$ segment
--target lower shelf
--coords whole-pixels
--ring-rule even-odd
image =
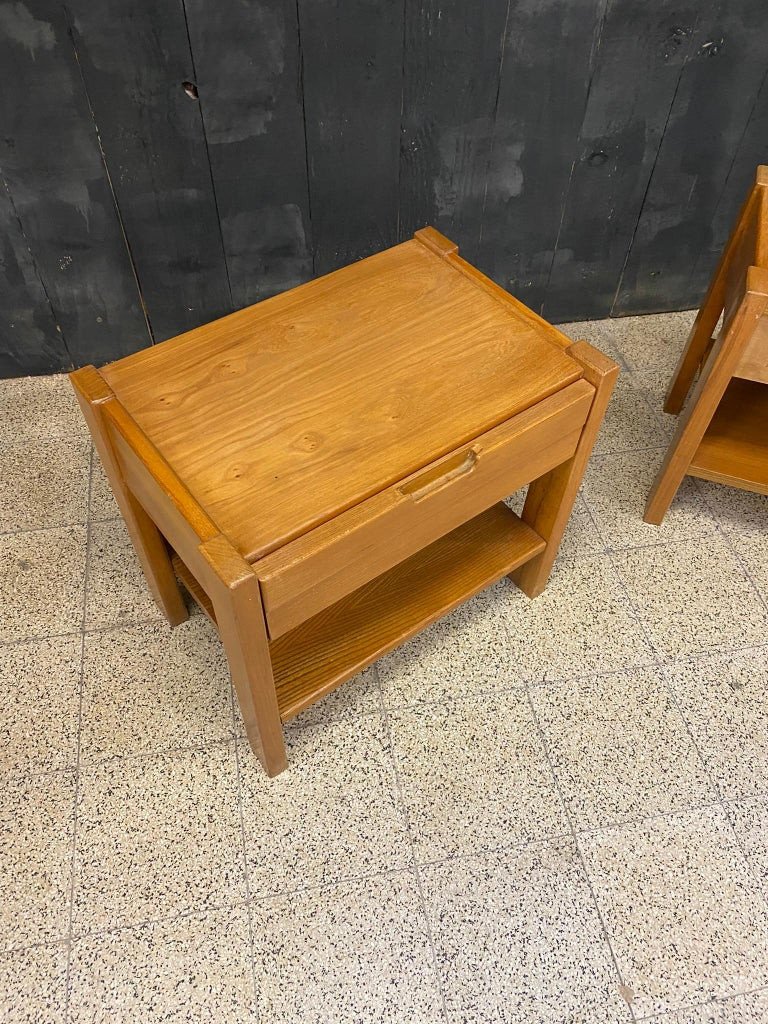
[[[479,591],[543,551],[545,542],[502,503],[486,511],[271,643],[271,657],[281,716],[288,719]]]
[[[735,377],[731,382],[700,444],[688,470],[689,475],[768,495],[768,385]]]
[[[501,502],[269,644],[280,715],[286,721],[473,595],[543,551],[546,542]],[[173,566],[181,582],[214,622],[215,617],[209,597],[180,558],[173,554]]]

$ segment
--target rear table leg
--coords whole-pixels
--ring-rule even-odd
[[[153,598],[171,625],[177,625],[188,619],[188,613],[172,567],[165,541],[155,525],[127,488],[114,452],[102,411],[107,403],[116,401],[115,395],[94,367],[87,366],[69,375],[75,392],[120,510]]]

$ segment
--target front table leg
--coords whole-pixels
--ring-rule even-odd
[[[576,498],[591,453],[618,375],[619,369],[614,362],[584,341],[577,341],[567,352],[583,366],[585,379],[595,387],[595,395],[575,453],[569,460],[532,482],[529,487],[522,515],[522,520],[546,541],[547,545],[543,552],[513,572],[510,577],[528,597],[533,598],[541,594],[545,588]]]
[[[200,545],[200,552],[212,571],[209,590],[220,635],[226,654],[251,747],[271,778],[288,767],[282,727],[274,683],[266,628],[258,579],[249,566],[222,535]]]

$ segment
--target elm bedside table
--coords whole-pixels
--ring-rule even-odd
[[[252,747],[270,776],[286,768],[282,723],[505,573],[531,598],[545,586],[619,368],[584,341],[575,344],[460,258],[456,246],[429,227],[411,240],[319,279],[97,370],[89,366],[72,374],[72,381],[154,598],[172,625],[187,618],[179,580],[215,622],[221,635]],[[521,519],[503,505],[502,498],[530,483]]]

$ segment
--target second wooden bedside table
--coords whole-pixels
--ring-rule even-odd
[[[429,227],[414,239],[322,278],[97,370],[89,366],[71,375],[81,405],[153,594],[171,624],[187,617],[177,578],[218,624],[252,746],[271,776],[287,767],[281,724],[388,651],[506,573],[532,598],[544,589],[619,367],[583,341],[575,344],[459,258],[456,246]],[[521,519],[501,499],[532,480]]]

